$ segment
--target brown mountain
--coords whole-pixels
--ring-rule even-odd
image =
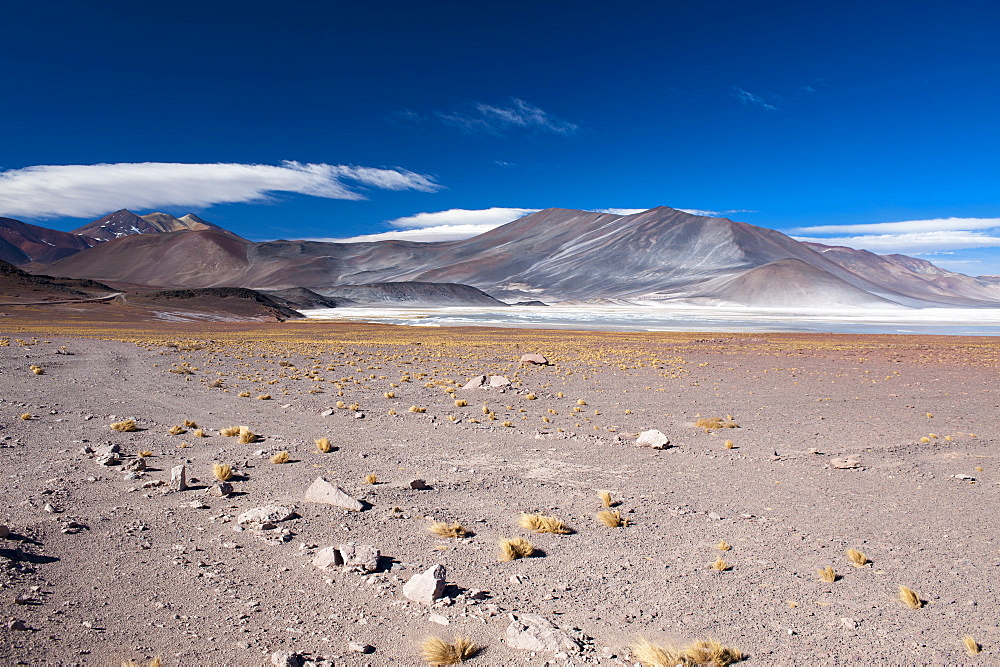
[[[6,305],[32,303],[49,303],[63,301],[76,301],[104,297],[114,293],[113,289],[106,285],[86,279],[54,278],[50,276],[30,274],[8,262],[0,260],[0,303]]]
[[[330,297],[334,288],[379,283],[451,283],[471,286],[507,301],[541,300],[548,303],[583,301],[638,302],[685,301],[806,307],[824,303],[865,304],[1000,306],[1000,296],[994,283],[940,270],[937,275],[919,263],[852,250],[799,242],[779,232],[727,219],[695,216],[664,206],[628,216],[549,208],[467,240],[432,243],[389,241],[362,243],[328,243],[304,241],[250,242],[217,230],[137,234],[111,240],[50,265],[48,272],[109,282],[174,287],[242,286],[269,289],[305,287]]]
[[[231,232],[199,218],[193,214],[188,214],[179,218],[160,212],[140,216],[126,209],[121,209],[72,231],[71,233],[90,238],[100,242],[137,234],[152,234],[191,230],[197,231],[210,230],[231,234]]]
[[[96,242],[72,233],[53,230],[8,218],[0,218],[0,259],[15,265],[23,265],[32,262],[40,264],[48,264],[90,247]]]

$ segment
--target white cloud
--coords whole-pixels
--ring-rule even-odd
[[[752,210],[740,209],[718,211],[697,209],[676,209],[693,215],[708,217],[723,217],[727,215],[742,213],[747,213],[756,212]]]
[[[965,249],[1000,247],[1000,237],[991,236],[981,232],[941,230],[935,231],[836,237],[828,238],[793,236],[796,240],[838,246],[846,246],[859,249],[863,249],[880,254],[891,254],[895,253],[913,255]]]
[[[387,221],[390,226],[406,229],[462,225],[488,225],[492,228],[512,221],[539,210],[526,208],[491,207],[493,208],[472,210],[466,209],[451,209],[443,211],[420,213]]]
[[[1000,218],[961,218],[951,217],[947,218],[864,224],[834,225],[813,226],[797,228],[789,231],[796,233],[815,234],[839,234],[900,233],[945,231],[955,231],[1000,228]]]
[[[513,128],[533,129],[558,134],[571,134],[580,129],[578,125],[552,115],[519,99],[513,98],[510,106],[496,106],[483,103],[475,104],[472,110],[465,113],[460,112],[448,113],[438,112],[437,116],[446,123],[457,126],[466,131],[475,133],[480,132],[499,135]]]
[[[751,105],[770,110],[777,110],[776,107],[768,103],[760,96],[735,86],[733,87],[734,95],[746,105]]]
[[[220,203],[249,202],[267,200],[270,192],[288,192],[333,199],[365,199],[355,188],[359,186],[393,190],[411,189],[430,192],[441,188],[430,177],[399,169],[383,169],[345,165],[313,164],[286,161],[278,165],[240,164],[125,163],[86,165],[41,165],[0,172],[0,215],[28,217],[93,217],[121,208],[145,210],[174,206],[198,208]]]
[[[609,208],[605,209],[594,209],[593,212],[600,213],[604,213],[623,216],[632,215],[644,212],[650,209],[626,208]]]
[[[426,242],[459,240],[476,236],[494,229],[497,225],[488,224],[484,225],[463,224],[461,225],[446,225],[414,229],[400,230],[356,236],[347,238],[319,238],[305,239],[313,241],[351,243],[356,242],[369,242],[391,240],[400,240]]]

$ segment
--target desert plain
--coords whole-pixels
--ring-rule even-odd
[[[0,521],[10,532],[0,543],[0,664],[117,665],[161,659],[164,665],[268,665],[273,664],[422,665],[421,643],[428,637],[467,638],[479,648],[469,665],[639,665],[631,647],[641,640],[680,648],[710,638],[741,651],[745,665],[996,664],[1000,639],[1000,556],[997,546],[1000,339],[981,337],[803,334],[613,333],[477,328],[429,328],[303,321],[281,323],[130,320],[103,305],[100,317],[13,307],[0,320],[0,469],[4,499]],[[315,565],[323,549],[348,544],[373,546],[380,553],[375,568]],[[442,564],[446,586],[432,605],[402,594],[409,578]],[[319,476],[363,504],[360,512],[304,499]],[[570,534],[535,533],[518,525],[522,513],[558,517]],[[500,561],[500,538],[529,539],[537,551],[530,557]],[[239,521],[245,512],[268,505],[286,508],[291,516],[269,522]],[[231,494],[214,496],[214,463],[232,467]],[[664,449],[636,446],[637,435],[656,428],[670,440]],[[479,375],[507,377],[509,387],[464,388]],[[441,537],[427,529],[436,522],[462,525],[466,537]],[[219,431],[242,424],[260,438],[244,443]],[[534,614],[551,624],[525,640],[524,627]],[[599,511],[618,512],[625,525],[610,528],[596,518]],[[185,465],[187,489],[171,488],[171,470]],[[917,593],[916,609],[899,600],[901,585]],[[528,352],[544,355],[547,365],[520,365]],[[109,425],[130,419],[139,430],[119,433]],[[851,564],[848,548],[864,553],[864,565]],[[819,571],[830,567],[836,580],[824,581]]]

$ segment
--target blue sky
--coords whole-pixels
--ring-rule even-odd
[[[473,233],[540,208],[641,209],[662,205],[711,212],[807,238],[826,239],[879,252],[913,253],[965,274],[1000,273],[1000,39],[1000,8],[994,0],[955,2],[640,2],[372,3],[174,2],[146,8],[135,2],[34,0],[4,7],[4,65],[0,73],[0,215],[67,230],[118,208],[181,214],[191,211],[250,238],[349,238],[392,231],[416,238],[443,238],[425,229],[444,226],[451,236]]]

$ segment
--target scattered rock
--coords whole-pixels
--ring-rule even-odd
[[[217,497],[225,497],[233,492],[233,486],[228,482],[217,482],[208,487],[208,494]]]
[[[492,388],[502,388],[507,387],[512,385],[511,381],[505,376],[490,376],[489,381],[489,386]]]
[[[345,509],[355,511],[361,511],[363,507],[362,503],[356,499],[348,495],[344,490],[328,481],[321,476],[313,482],[307,490],[303,498],[304,502],[313,502],[333,505]]]
[[[8,526],[4,525],[0,525],[0,539],[6,539],[10,533],[9,528]]]
[[[480,388],[487,384],[487,376],[481,375],[482,376],[477,376],[469,380],[462,388],[465,390]]]
[[[336,567],[344,564],[344,560],[338,548],[333,546],[329,546],[322,549],[315,554],[312,561],[312,565],[323,570],[330,570]]]
[[[350,651],[365,654],[373,653],[376,650],[370,645],[358,642],[351,642],[347,645]]]
[[[426,490],[430,489],[425,480],[421,479],[414,479],[409,482],[408,487],[413,490]]]
[[[29,629],[22,620],[12,618],[7,621],[6,627],[10,630],[19,631],[25,631]]]
[[[834,458],[830,460],[830,467],[837,469],[855,469],[862,468],[860,461],[852,458]]]
[[[94,460],[98,465],[107,466],[111,466],[119,464],[121,460],[118,454],[114,452],[109,452],[96,455]]]
[[[641,447],[647,447],[661,450],[667,448],[670,443],[669,438],[659,430],[655,429],[650,429],[640,433],[636,441],[636,446]]]
[[[424,604],[430,605],[442,596],[445,586],[446,568],[442,565],[438,564],[421,573],[413,575],[403,587],[403,595],[412,600]]]
[[[961,481],[976,481],[976,478],[970,475],[964,474],[956,474],[951,476],[954,478]]]
[[[577,653],[582,649],[581,644],[572,636],[542,616],[535,614],[522,614],[518,616],[511,615],[512,620],[505,632],[504,640],[510,647],[532,651],[537,651]]]
[[[353,418],[357,420],[358,419],[363,419],[365,418],[365,414],[361,412],[355,412]]]
[[[859,624],[855,619],[846,617],[840,619],[841,625],[847,629],[857,629]]]
[[[284,506],[271,505],[255,508],[247,511],[240,515],[237,520],[238,524],[272,524],[290,519],[294,513],[294,509]]]
[[[122,467],[122,469],[127,471],[138,472],[146,469],[146,461],[144,457],[139,457],[126,462]]]
[[[175,491],[183,491],[187,489],[186,466],[184,465],[171,467],[171,476],[169,484],[170,488]]]
[[[331,416],[336,413],[334,409],[328,409],[321,412],[320,415],[325,417],[327,416]]]
[[[304,660],[297,652],[277,651],[271,654],[271,664],[277,667],[302,667]]]
[[[442,625],[449,625],[449,619],[443,615],[437,614],[430,614],[428,618],[429,621]]]
[[[360,545],[352,543],[347,543],[339,547],[341,558],[345,571],[355,571],[367,574],[378,569],[378,562],[380,555],[379,550],[370,545]]]
[[[520,362],[523,365],[531,365],[535,364],[542,365],[548,365],[548,360],[542,355],[535,353],[530,353],[520,356]]]

